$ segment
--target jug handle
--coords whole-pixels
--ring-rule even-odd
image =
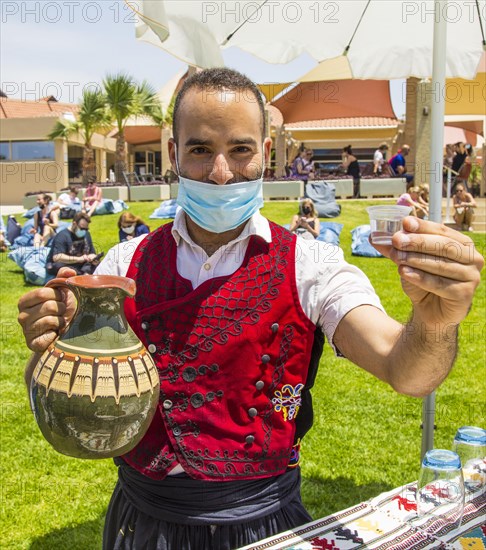
[[[66,279],[60,278],[54,278],[47,282],[44,286],[50,288],[57,288],[62,287],[71,290],[69,286],[66,283]]]
[[[72,288],[66,283],[67,279],[61,278],[54,278],[47,282],[43,287],[52,288],[64,288],[73,292]],[[58,331],[58,338],[62,334],[66,332],[71,322],[70,320],[62,330]],[[72,318],[75,318],[78,308],[78,304],[76,304],[76,308]]]

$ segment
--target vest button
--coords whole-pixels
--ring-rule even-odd
[[[180,427],[176,426],[177,427],[174,427],[172,431],[174,436],[178,437],[179,436],[181,435],[182,431]]]
[[[252,435],[247,435],[249,436],[246,436],[245,440],[248,445],[252,445],[254,443],[255,439],[256,438]]]
[[[149,328],[149,324],[147,322],[143,322],[141,323],[141,327],[143,330],[147,330]]]
[[[273,323],[271,326],[271,330],[274,334],[275,333],[277,332],[279,328],[279,324],[277,323]]]
[[[252,418],[256,417],[258,413],[257,409],[253,407],[247,410],[248,414],[251,418]]]
[[[209,263],[205,263],[207,264],[204,264],[204,268],[207,272],[208,271],[211,269],[211,265]]]
[[[167,399],[168,400],[164,400],[163,404],[163,408],[167,410],[171,409],[173,405],[173,402],[171,400]]]
[[[198,392],[194,394],[190,397],[190,401],[193,407],[197,408],[201,407],[204,403],[204,395]]]
[[[255,386],[257,390],[262,390],[264,386],[264,382],[261,380],[260,380],[256,382]]]
[[[270,362],[270,356],[268,354],[264,354],[261,358],[262,363],[264,363],[265,364]]]
[[[183,372],[182,375],[183,380],[187,382],[191,382],[194,381],[197,376],[197,372],[195,368],[191,367],[187,367]]]
[[[148,349],[149,353],[154,354],[156,351],[156,346],[154,344],[150,344],[147,349]]]

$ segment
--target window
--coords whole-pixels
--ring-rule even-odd
[[[5,160],[9,160],[10,156],[9,147],[9,142],[0,142],[0,161]]]
[[[12,156],[11,160],[15,161],[30,160],[54,160],[55,156],[54,142],[50,141],[14,141],[10,144],[12,145]]]

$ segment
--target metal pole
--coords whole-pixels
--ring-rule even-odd
[[[451,169],[447,167],[447,175],[446,206],[446,213],[444,223],[449,224],[453,222],[454,221],[450,216],[450,210],[451,188],[451,180],[452,178],[451,173]]]
[[[447,10],[447,0],[439,0],[435,2],[433,49],[432,82],[434,95],[432,103],[431,124],[431,148],[429,173],[430,177],[430,221],[441,222],[443,155],[443,145],[445,102],[444,91],[445,87],[447,32],[447,23],[443,15]],[[422,419],[423,432],[422,437],[422,456],[428,450],[433,449],[434,441],[435,399],[435,391],[426,397],[423,404]]]

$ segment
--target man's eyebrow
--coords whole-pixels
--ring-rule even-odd
[[[230,145],[249,145],[258,146],[257,142],[254,138],[250,137],[244,137],[240,138],[234,138],[229,140],[228,143]],[[209,146],[213,144],[212,140],[206,139],[194,138],[190,138],[185,142],[185,146],[188,147],[197,145],[200,146]]]

